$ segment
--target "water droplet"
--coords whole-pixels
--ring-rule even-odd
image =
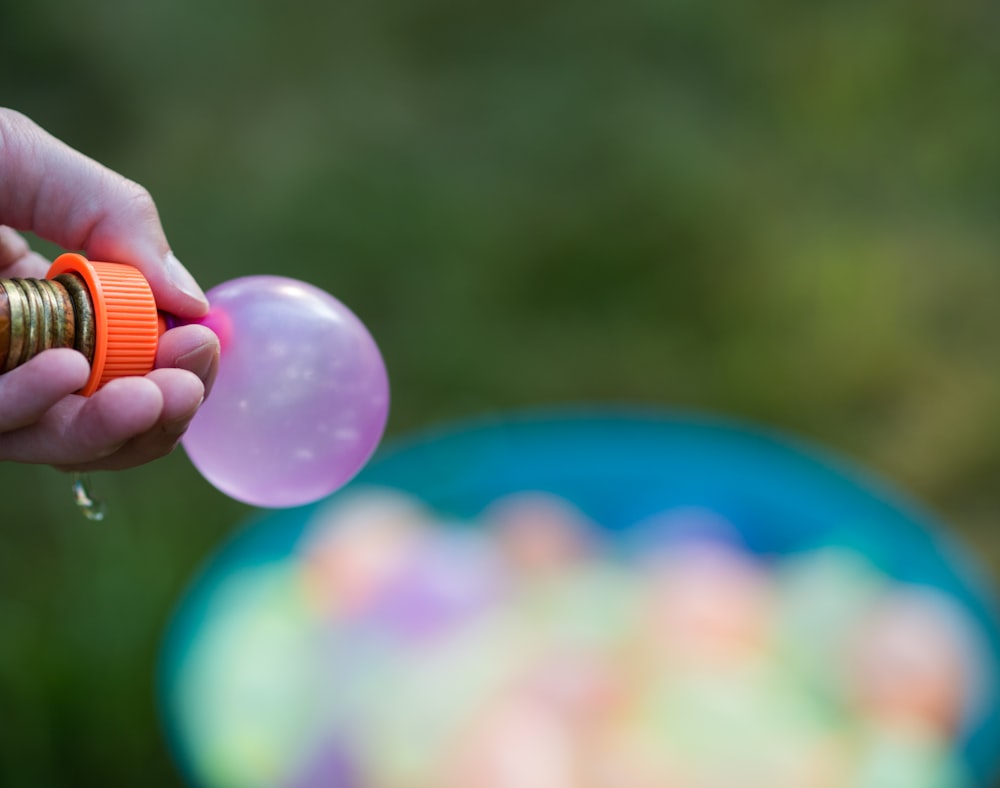
[[[87,519],[93,521],[101,521],[105,518],[106,508],[104,502],[92,496],[88,489],[90,482],[89,475],[84,473],[72,473],[72,490],[75,503]]]

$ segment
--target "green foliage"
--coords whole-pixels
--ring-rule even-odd
[[[394,388],[391,436],[445,418],[560,402],[630,402],[717,410],[799,432],[874,466],[938,508],[997,568],[1000,459],[1000,257],[1000,125],[998,7],[973,0],[815,3],[623,0],[612,5],[551,2],[456,3],[452,0],[298,3],[97,0],[77,5],[43,0],[9,4],[0,27],[1,101],[31,115],[58,136],[147,186],[156,198],[174,249],[206,286],[241,274],[280,272],[317,283],[356,309],[383,347]],[[65,478],[51,469],[4,466],[4,546],[0,553],[0,784],[168,785],[175,781],[155,718],[153,664],[169,608],[201,560],[248,512],[207,487],[180,454],[146,468],[94,479],[111,508],[108,522],[90,525],[73,513]]]

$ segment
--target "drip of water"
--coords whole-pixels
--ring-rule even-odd
[[[88,488],[90,484],[89,474],[84,473],[72,473],[72,491],[75,503],[87,519],[93,521],[102,521],[106,513],[106,508],[103,501],[92,496]]]

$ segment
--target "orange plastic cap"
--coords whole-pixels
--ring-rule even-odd
[[[89,261],[80,254],[68,253],[56,258],[46,276],[49,280],[65,273],[78,274],[86,284],[93,302],[95,326],[95,348],[90,377],[79,393],[88,396],[113,379],[128,376],[142,376],[151,371],[154,365],[160,329],[156,304],[148,282],[136,268],[126,264]]]

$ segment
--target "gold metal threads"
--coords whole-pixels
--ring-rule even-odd
[[[95,342],[93,308],[85,284],[74,275],[66,274],[56,280],[11,278],[0,280],[0,288],[6,297],[9,315],[6,359],[0,372],[7,372],[24,363],[46,349],[62,347],[74,348],[85,354],[89,363],[93,361]]]
[[[28,310],[21,290],[12,280],[0,281],[0,285],[4,290],[8,300],[8,307],[10,315],[9,328],[9,341],[7,358],[2,372],[7,372],[20,364],[27,332],[26,320]]]
[[[38,351],[37,346],[39,329],[38,325],[40,316],[37,302],[33,298],[34,290],[24,286],[24,280],[15,279],[11,281],[14,287],[19,288],[25,304],[25,318],[26,335],[23,348],[21,363],[35,356]]]
[[[93,303],[87,286],[81,278],[71,273],[65,273],[56,277],[54,281],[62,285],[65,289],[67,298],[72,304],[72,313],[75,317],[75,327],[72,345],[67,344],[85,355],[89,363],[93,363],[96,344],[96,334]]]
[[[42,343],[42,338],[46,332],[44,324],[46,316],[43,311],[41,299],[36,288],[32,286],[32,280],[19,279],[14,281],[16,285],[21,287],[28,305],[28,334],[25,352],[25,360],[33,357],[43,350]]]
[[[11,282],[22,290],[27,306],[27,336],[22,358],[22,363],[33,357],[43,350],[42,339],[47,332],[44,325],[46,318],[42,308],[42,301],[36,288],[32,286],[32,280],[15,279]]]
[[[72,313],[72,304],[60,288],[54,285],[42,287],[40,291],[44,301],[46,310],[51,316],[48,324],[49,330],[46,339],[48,347],[67,347],[67,331],[72,331],[73,326],[67,324],[71,322],[75,325],[75,319]]]
[[[62,320],[55,320],[58,310],[54,304],[51,295],[51,287],[39,287],[37,290],[43,314],[43,334],[38,340],[43,347],[60,347],[57,341],[60,332],[57,325]]]

